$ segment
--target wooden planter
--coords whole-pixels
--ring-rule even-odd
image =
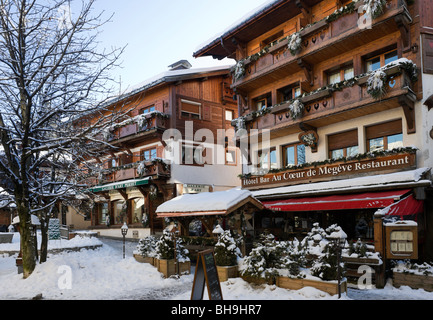
[[[276,280],[276,285],[279,287],[291,290],[298,290],[304,287],[313,287],[317,289],[328,293],[332,295],[338,294],[338,285],[336,281],[331,282],[325,281],[306,279],[295,279],[287,277],[279,276]],[[347,292],[347,282],[342,280],[341,285],[341,293]]]
[[[154,265],[154,258],[152,257],[143,257],[143,256],[139,254],[135,254],[133,255],[136,261],[142,263],[148,263],[152,265]]]
[[[238,266],[217,266],[217,271],[220,282],[222,282],[226,281],[230,278],[236,278],[238,275]]]
[[[271,285],[275,284],[275,282],[273,278],[271,279],[259,278],[250,276],[246,276],[242,275],[241,278],[246,281],[253,284],[259,285],[266,284]]]
[[[174,259],[169,260],[163,259],[158,259],[154,259],[157,260],[157,267],[158,271],[162,273],[166,279],[167,278],[176,274],[176,265]],[[190,274],[191,269],[191,265],[190,261],[186,262],[183,262],[179,263],[179,275],[186,274]]]
[[[397,272],[393,271],[393,287],[408,286],[414,289],[423,289],[426,291],[433,292],[433,276],[412,274],[410,273]]]

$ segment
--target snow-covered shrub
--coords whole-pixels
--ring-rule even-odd
[[[322,248],[322,252],[319,254],[318,259],[314,260],[313,264],[310,270],[312,275],[320,278],[326,281],[332,280],[336,280],[338,276],[338,272],[337,253],[340,249],[334,242],[323,239],[322,243],[323,247]],[[334,224],[326,229],[326,234],[325,238],[331,236],[338,235],[342,236],[346,236],[346,235],[339,225]],[[344,271],[345,265],[340,260],[340,266],[343,273]]]
[[[395,267],[394,265],[393,271],[398,272],[414,274],[421,275],[429,276],[433,275],[433,263],[429,263],[425,262],[421,264],[416,263],[412,262],[409,260],[400,260],[398,261],[394,261]]]
[[[299,52],[301,48],[302,40],[301,36],[299,32],[296,32],[290,36],[288,43],[288,48],[293,56],[294,56],[299,53]]]
[[[386,93],[386,86],[387,76],[385,72],[381,69],[379,69],[373,72],[372,72],[367,81],[367,93],[369,93],[373,98],[378,99],[382,98]]]
[[[313,223],[313,226],[310,232],[308,232],[306,237],[302,240],[302,243],[308,243],[309,246],[314,246],[318,245],[321,240],[326,238],[326,233],[324,229],[320,227],[319,223],[315,222],[317,223]]]
[[[362,242],[361,239],[358,239],[355,243],[353,242],[352,241],[349,245],[349,254],[350,256],[355,255],[358,257],[367,257],[367,247],[366,243]]]
[[[269,280],[273,280],[278,274],[278,269],[284,268],[286,262],[281,258],[284,256],[285,248],[285,244],[280,242],[275,241],[275,237],[271,234],[262,234],[259,241],[255,246],[247,257],[245,257],[240,269],[241,276],[249,276]]]
[[[314,261],[313,265],[310,270],[312,275],[320,278],[326,281],[333,280],[337,280],[338,273],[337,262],[337,254],[335,246],[331,241],[324,246],[324,252],[320,255],[318,259]]]
[[[241,257],[241,253],[238,247],[237,247],[235,239],[231,235],[229,230],[227,230],[222,233],[218,236],[218,241],[215,246],[215,255],[216,265],[221,266],[233,266],[237,265],[238,257]]]
[[[163,234],[156,244],[156,258],[161,259],[165,259],[167,260],[174,259],[174,241],[173,234],[167,230],[163,230]],[[189,261],[188,254],[189,254],[188,250],[184,247],[183,242],[180,238],[176,238],[176,253],[177,253],[176,257],[179,262]]]
[[[155,257],[156,255],[156,247],[158,239],[153,236],[149,236],[147,237],[139,240],[139,242],[136,249],[141,256],[146,257]]]

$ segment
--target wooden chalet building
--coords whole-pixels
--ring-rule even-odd
[[[92,214],[92,229],[98,229],[101,235],[120,236],[119,228],[126,222],[129,227],[129,237],[141,238],[163,229],[164,219],[156,218],[155,211],[158,206],[168,200],[183,194],[218,191],[240,186],[240,182],[237,177],[241,172],[237,152],[232,141],[234,133],[231,121],[238,117],[236,100],[231,89],[230,67],[218,67],[193,69],[187,60],[182,60],[170,66],[169,70],[150,79],[130,90],[110,103],[114,107],[132,109],[127,120],[115,124],[106,130],[105,139],[116,148],[97,160],[105,169],[106,174],[102,176],[90,190],[94,196],[95,205]],[[215,164],[212,143],[217,143],[218,129],[227,129],[231,136],[223,140],[223,163]],[[169,144],[164,134],[173,129],[181,134]],[[207,129],[215,139],[204,143],[199,129]],[[167,153],[177,147],[179,151],[177,159],[168,159]]]
[[[239,138],[238,142],[249,163],[243,163],[242,185],[268,208],[253,217],[256,233],[268,228],[279,238],[303,237],[315,221],[325,228],[337,222],[352,240],[360,239],[371,243],[385,258],[390,252],[403,259],[419,257],[428,260],[433,259],[433,196],[430,170],[433,165],[433,115],[430,110],[433,106],[433,13],[432,2],[427,0],[402,0],[370,1],[373,7],[364,6],[364,1],[323,0],[277,0],[268,2],[247,18],[232,27],[194,53],[194,57],[212,56],[218,60],[227,57],[236,59],[231,88],[237,93],[239,117],[231,123],[239,130],[246,129],[249,147],[242,149],[242,142],[247,138]],[[411,219],[417,222],[418,243],[388,247],[385,239],[384,222],[392,214],[401,219]],[[255,141],[270,140],[268,147]]]

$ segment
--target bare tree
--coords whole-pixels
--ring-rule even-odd
[[[107,20],[102,20],[101,14],[94,16],[92,9],[95,0],[81,1],[71,14],[69,0],[0,0],[0,153],[0,181],[6,181],[3,188],[14,196],[20,221],[21,245],[23,257],[24,279],[35,269],[37,252],[35,238],[32,234],[31,214],[45,213],[41,217],[49,216],[55,202],[76,192],[84,183],[83,177],[90,172],[82,164],[91,157],[96,156],[101,147],[109,147],[101,138],[105,126],[115,121],[119,114],[111,111],[104,102],[109,98],[114,83],[109,73],[117,64],[122,49],[112,49],[108,52],[99,50],[97,41],[98,31]],[[85,125],[77,125],[77,121],[85,121],[87,113],[93,115]]]

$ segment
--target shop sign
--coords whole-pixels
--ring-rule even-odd
[[[210,186],[209,185],[193,184],[184,184],[183,187],[183,194],[193,194],[205,192],[209,192],[210,188]]]
[[[404,153],[400,154],[359,160],[343,161],[330,164],[321,165],[308,167],[300,169],[283,171],[275,173],[258,176],[254,176],[242,179],[242,184],[243,188],[251,189],[255,189],[266,186],[267,187],[285,186],[293,184],[305,183],[323,181],[327,181],[344,177],[346,178],[359,176],[367,173],[372,174],[381,174],[387,172],[399,171],[412,168],[416,166],[416,158],[415,154]]]

